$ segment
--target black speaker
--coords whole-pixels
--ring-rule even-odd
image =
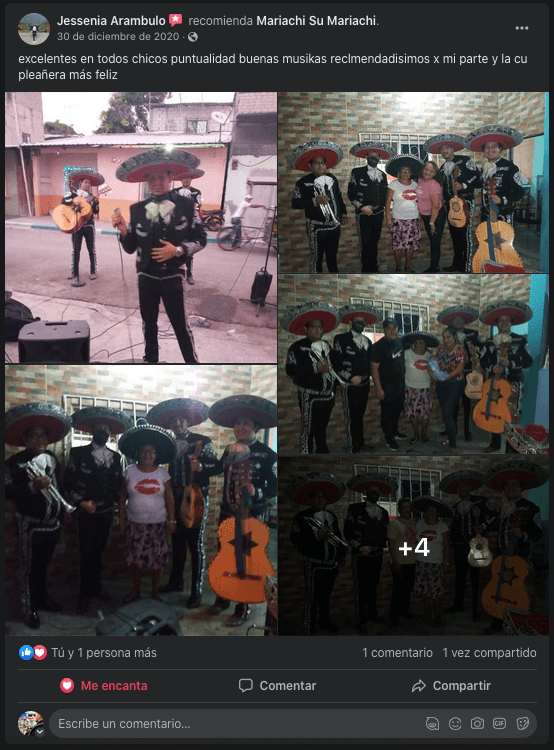
[[[159,636],[164,635],[179,636],[183,634],[174,608],[162,602],[144,599],[136,601],[122,607],[96,624],[96,635],[101,636]]]
[[[42,364],[53,363],[74,363],[89,362],[90,354],[90,330],[87,321],[68,321],[56,322],[38,321],[24,326],[19,333],[18,341],[19,357],[19,363],[38,363]]]

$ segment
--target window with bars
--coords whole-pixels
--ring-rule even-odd
[[[357,297],[352,296],[350,299],[350,304],[366,304],[381,312],[383,319],[390,317],[394,318],[397,322],[399,330],[399,336],[416,331],[429,331],[429,307],[424,305],[419,305],[415,303],[408,303],[403,301],[385,300],[377,300],[369,298]],[[374,342],[383,336],[381,323],[365,326],[364,333]]]
[[[208,120],[187,120],[187,133],[204,134],[207,132]]]
[[[379,504],[386,509],[391,518],[397,516],[397,501],[402,498],[408,498],[412,501],[423,495],[430,494],[440,498],[442,494],[439,489],[442,474],[441,470],[407,468],[395,466],[382,466],[378,464],[365,465],[361,464],[354,464],[354,474],[371,473],[386,473],[397,480],[399,487],[398,497],[391,497],[384,500],[380,500]],[[360,493],[356,493],[356,502],[362,502],[364,498]],[[414,516],[422,515],[414,510]]]
[[[388,144],[394,148],[397,154],[413,155],[425,161],[427,157],[427,153],[422,146],[431,136],[427,134],[401,133],[363,132],[359,132],[359,142],[368,141],[377,141]],[[383,161],[382,166],[386,163]]]

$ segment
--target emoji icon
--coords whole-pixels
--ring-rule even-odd
[[[439,728],[439,720],[434,717],[427,717],[426,720],[426,727],[430,730],[438,730]]]
[[[60,685],[60,689],[65,693],[69,693],[72,692],[74,688],[74,684],[72,680],[69,678],[65,678],[61,681]]]
[[[457,717],[454,717],[450,719],[449,724],[450,729],[454,730],[455,731],[460,730],[462,724],[461,719]]]
[[[43,646],[42,645],[38,645],[34,647],[34,658],[38,660],[42,660],[46,657],[47,653],[47,649]]]
[[[19,656],[24,660],[29,660],[33,658],[34,654],[34,650],[31,646],[27,645],[23,645],[19,650]]]
[[[177,24],[182,24],[182,14],[170,14],[169,17],[169,22],[172,27]]]

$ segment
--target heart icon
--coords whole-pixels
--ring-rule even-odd
[[[42,660],[46,657],[47,653],[47,649],[43,646],[42,645],[38,645],[34,647],[34,658],[38,660]]]
[[[61,681],[60,686],[62,692],[67,693],[71,692],[73,690],[74,686],[74,685],[73,681],[69,678],[65,678]]]

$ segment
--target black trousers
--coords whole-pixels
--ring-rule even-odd
[[[330,599],[338,573],[338,563],[317,562],[304,558],[305,595],[303,615],[304,632],[309,635],[315,635],[317,617],[319,612],[319,623],[324,624],[330,623]]]
[[[176,336],[185,363],[198,363],[198,359],[195,351],[193,335],[188,325],[185,308],[185,293],[183,283],[183,275],[179,273],[174,276],[163,278],[156,278],[139,273],[138,280],[139,301],[145,341],[145,359],[150,362],[158,362],[158,353],[157,324],[160,300],[162,300],[167,314]]]
[[[472,412],[472,401],[462,391],[461,402],[463,406],[464,418],[464,436],[466,440],[471,436]],[[457,425],[459,410],[459,402],[454,411],[453,417]],[[467,376],[468,372],[464,372],[464,380]]]
[[[369,382],[368,384],[359,386],[351,385],[341,388],[341,393],[344,416],[346,425],[348,448],[349,453],[358,452],[364,443],[363,426],[363,421],[367,405],[370,387]]]
[[[79,276],[79,269],[80,255],[83,238],[85,239],[90,261],[90,274],[96,273],[97,268],[95,246],[95,226],[92,224],[86,224],[78,231],[71,235],[72,245],[71,276]]]
[[[22,612],[24,618],[28,617],[31,612],[36,610],[41,604],[49,599],[47,588],[47,569],[54,554],[55,548],[60,536],[60,528],[53,530],[28,521],[22,518],[18,518],[18,529],[20,556],[19,579],[19,587]]]
[[[336,227],[317,224],[307,219],[306,224],[311,253],[310,266],[310,273],[322,273],[323,269],[323,258],[325,257],[327,268],[329,273],[338,273],[337,256],[341,229],[340,225]]]
[[[391,625],[398,625],[400,616],[404,616],[409,612],[411,593],[413,589],[415,580],[415,563],[410,564],[401,564],[399,572],[392,570],[393,585],[390,604],[390,615]]]
[[[332,410],[335,404],[335,399],[333,394],[328,395],[314,394],[298,391],[298,401],[301,414],[301,446],[300,453],[305,454],[313,453],[313,443],[315,439],[316,453],[328,453],[329,451],[326,440],[326,431]]]
[[[480,593],[479,580],[479,569],[470,565],[468,561],[468,556],[470,549],[469,544],[453,544],[455,567],[455,593],[453,605],[455,609],[463,610],[464,606],[465,592],[468,570],[472,589],[472,611],[475,615],[479,610]]]
[[[188,529],[181,521],[181,509],[183,488],[174,488],[176,530],[172,537],[172,565],[169,579],[169,583],[178,588],[182,588],[184,584],[184,571],[188,551],[190,551],[191,569],[191,594],[202,596],[206,558],[204,544],[204,532],[209,509],[209,496],[203,493],[204,499],[204,514],[200,527]]]
[[[398,399],[380,401],[381,415],[381,427],[385,437],[386,442],[390,442],[398,433],[398,426],[400,415],[404,407],[402,395],[399,395]]]
[[[356,624],[358,627],[366,623],[368,619],[377,616],[377,605],[376,601],[378,584],[379,582],[383,558],[382,554],[374,556],[366,556],[359,554],[352,556],[352,568],[354,584],[356,605]]]
[[[470,215],[468,223],[463,227],[458,227],[452,226],[448,221],[448,225],[452,241],[454,254],[452,264],[456,270],[462,273],[471,271],[471,261],[473,253],[473,221],[475,210],[475,201],[467,201]]]
[[[380,239],[384,215],[384,212],[375,215],[357,214],[356,219],[359,233],[360,249],[361,273],[378,272],[378,244]]]
[[[79,596],[85,598],[89,598],[97,594],[101,590],[102,557],[107,544],[113,519],[113,512],[88,514],[80,509],[77,513],[77,519],[80,559],[80,581]]]

